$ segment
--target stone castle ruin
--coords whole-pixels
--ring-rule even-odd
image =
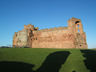
[[[13,39],[13,47],[22,47],[37,48],[81,48],[83,49],[88,48],[86,41],[86,35],[84,31],[83,32],[83,27],[80,19],[74,18],[70,18],[72,19],[68,20],[68,27],[62,27],[47,29],[38,30],[38,28],[37,27],[33,27],[35,26],[30,24],[28,25],[24,25],[24,29],[22,31],[16,32],[15,33]]]

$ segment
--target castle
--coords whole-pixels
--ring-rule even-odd
[[[86,40],[86,35],[84,31],[83,32],[83,27],[80,19],[74,18],[72,18],[68,20],[68,27],[62,27],[47,29],[38,30],[38,27],[33,27],[35,26],[30,24],[28,25],[24,25],[24,29],[22,31],[16,32],[15,33],[13,39],[13,47],[22,47],[37,48],[81,48],[83,49],[88,48]]]

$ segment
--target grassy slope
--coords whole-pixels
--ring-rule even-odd
[[[61,70],[61,72],[64,72],[62,71],[67,72],[65,71],[70,72],[74,71],[79,72],[89,72],[84,64],[83,59],[84,61],[84,57],[83,57],[81,52],[79,51],[81,50],[69,50],[71,53],[66,62],[63,66]]]
[[[5,49],[0,49],[0,61],[10,61],[23,62],[33,64],[36,66],[32,69],[35,70],[36,70],[41,67],[43,62],[46,60],[47,56],[51,54],[52,53],[62,51],[69,51],[70,53],[70,54],[63,65],[61,67],[59,71],[60,72],[70,72],[74,71],[79,72],[89,72],[89,71],[86,67],[83,60],[84,60],[83,53],[80,53],[82,52],[78,49],[79,50],[75,49],[29,49],[31,48],[27,49],[28,48],[20,49],[17,48],[17,49],[12,48],[14,49],[9,48],[11,49],[7,49],[3,48]]]
[[[60,50],[58,49],[34,49],[28,48],[30,49],[25,48],[23,49],[0,49],[0,61],[16,61],[28,63],[35,64],[35,67],[33,68],[34,70],[40,67],[43,62],[49,54],[57,51],[61,51],[61,48]]]

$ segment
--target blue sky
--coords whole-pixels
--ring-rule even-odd
[[[86,31],[88,47],[91,48],[96,48],[96,0],[0,0],[0,46],[5,45],[12,45],[12,43],[14,32],[16,32],[23,29],[23,26],[28,24],[32,24],[37,27],[39,27],[39,29],[50,28],[63,26],[67,26],[67,22],[71,17],[75,17],[81,19],[84,29],[85,33]]]

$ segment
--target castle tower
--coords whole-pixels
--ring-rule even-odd
[[[24,25],[24,29],[18,32],[15,32],[13,39],[13,47],[31,47],[32,45],[32,40],[31,39],[33,35],[33,31],[37,30],[39,28],[35,28],[34,25],[28,24],[29,25]]]
[[[83,27],[80,19],[74,18],[70,18],[72,19],[68,20],[68,29],[74,34],[75,38],[75,39],[74,43],[76,48],[88,48],[86,41],[86,35],[84,31],[83,32]]]
[[[70,18],[72,19],[68,20],[68,28],[72,30],[72,32],[77,33],[78,33],[82,34],[83,32],[83,27],[80,19],[74,18]]]

